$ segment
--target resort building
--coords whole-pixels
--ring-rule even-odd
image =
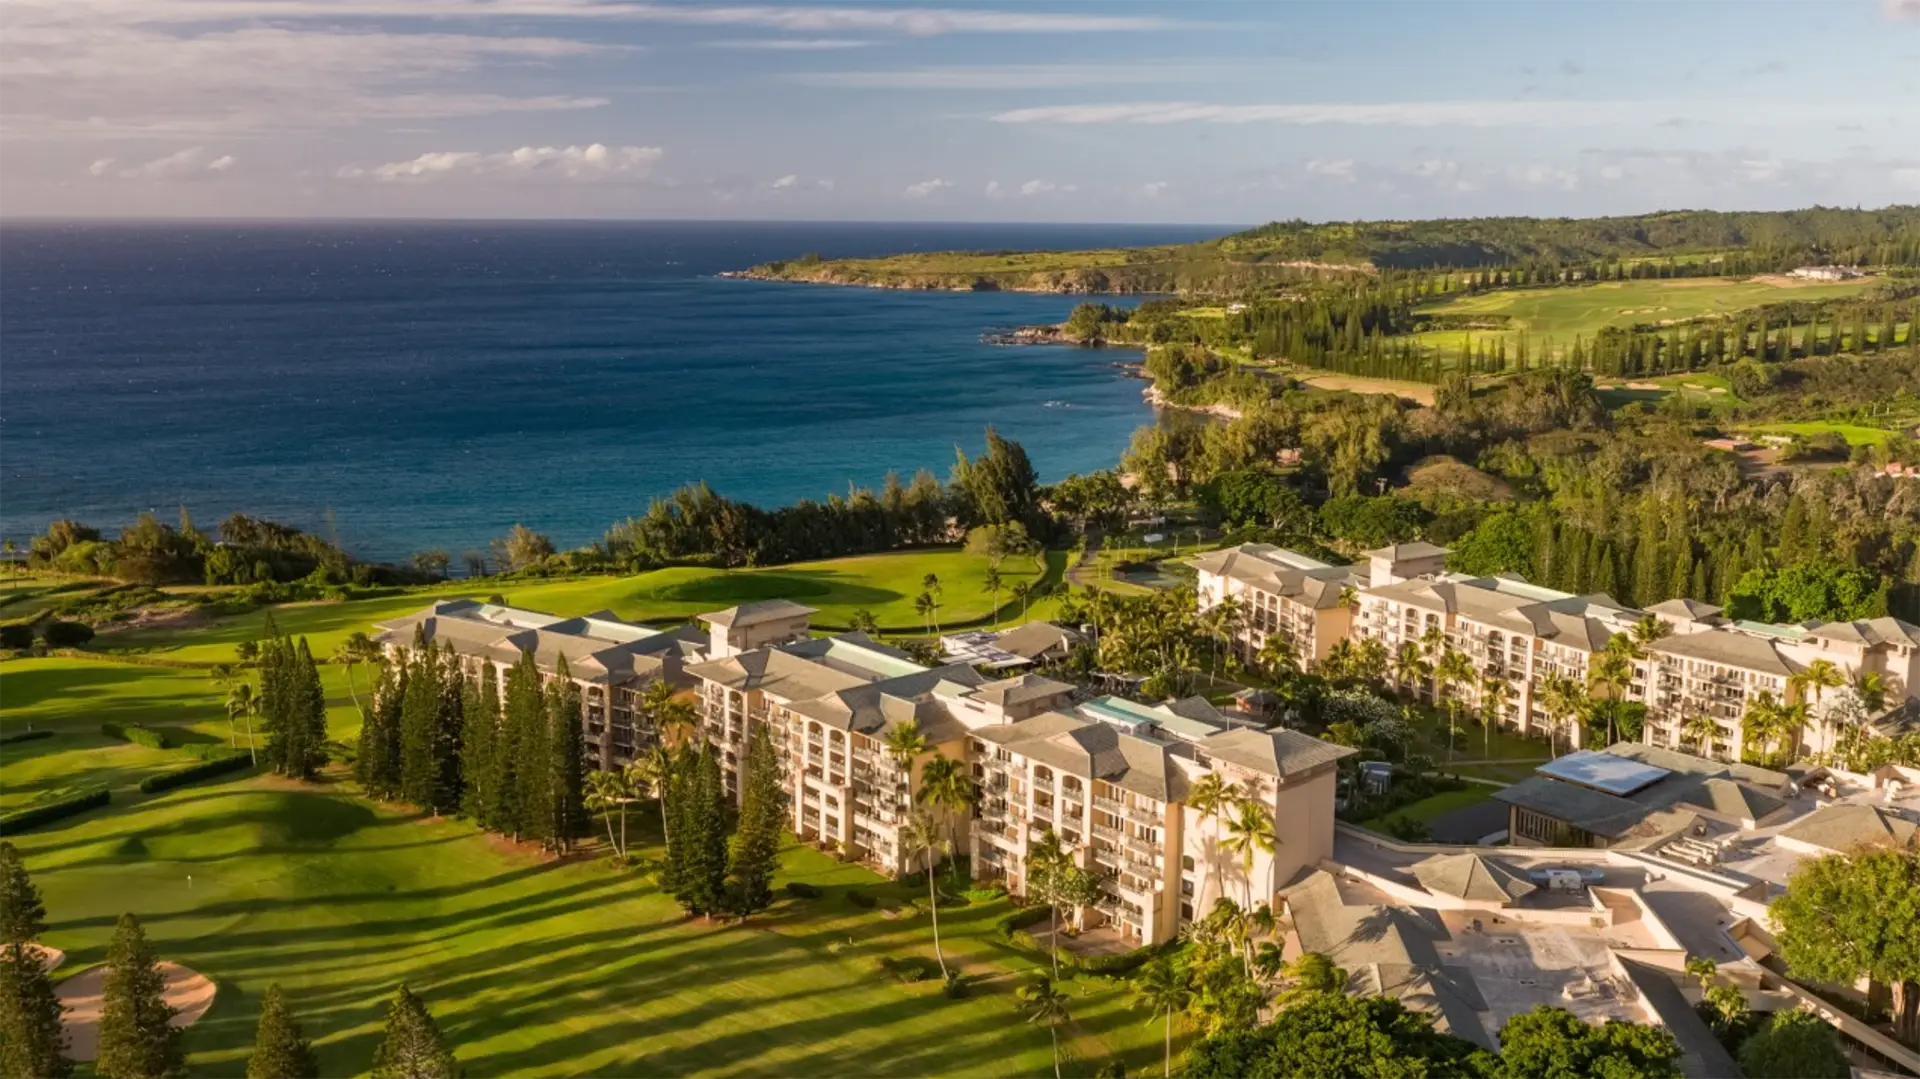
[[[1839,731],[1819,720],[1818,710],[1823,693],[1797,677],[1818,661],[1829,661],[1849,684],[1869,672],[1879,677],[1887,704],[1897,706],[1920,693],[1920,628],[1890,616],[1860,621],[1778,625],[1722,619],[1719,607],[1677,599],[1650,608],[1673,632],[1644,646],[1644,696],[1648,711],[1645,739],[1649,745],[1692,750],[1716,759],[1739,760],[1749,748],[1743,722],[1749,707],[1764,694],[1782,706],[1806,702],[1815,713],[1800,732],[1799,753],[1810,754],[1830,750]]]
[[[970,853],[976,878],[1002,880],[1016,893],[1024,891],[1025,861],[1033,843],[1052,829],[1082,865],[1103,879],[1104,896],[1078,919],[1089,928],[1108,926],[1131,942],[1163,942],[1222,893],[1254,902],[1331,852],[1337,762],[1354,752],[1296,732],[1267,732],[1198,698],[1149,706],[1109,696],[1076,702],[1073,687],[1032,673],[993,680],[963,662],[928,669],[859,633],[804,638],[805,608],[749,605],[707,615],[717,657],[686,666],[686,676],[698,683],[704,733],[717,750],[732,789],[753,724],[769,724],[786,770],[795,833],[894,875],[913,870],[915,852],[902,848],[898,829],[915,806],[926,764],[936,755],[967,762],[980,793],[974,819],[946,821],[956,848]],[[1229,828],[1220,819],[1201,820],[1183,805],[1190,785],[1211,770],[1221,771],[1243,797],[1260,800],[1276,824],[1274,850],[1257,852],[1250,866],[1218,849]],[[924,749],[904,761],[890,748],[903,726],[919,734]],[[735,651],[749,627],[770,627],[771,642]]]
[[[1245,544],[1201,555],[1192,562],[1198,573],[1197,599],[1202,612],[1216,607],[1230,599],[1240,606],[1233,633],[1243,660],[1251,662],[1271,636],[1288,641],[1302,667],[1309,669],[1326,655],[1335,643],[1350,636],[1353,613],[1347,601],[1352,591],[1367,583],[1356,567],[1337,567],[1271,544]]]
[[[651,681],[681,684],[686,664],[699,658],[706,636],[690,626],[664,632],[623,620],[606,610],[584,617],[566,617],[460,598],[439,602],[418,613],[378,624],[373,638],[390,658],[420,643],[451,651],[467,675],[476,678],[490,665],[503,689],[508,670],[530,653],[544,677],[555,677],[562,659],[581,694],[586,758],[590,768],[608,770],[624,767],[653,741],[653,732],[637,713],[640,695]]]
[[[1780,822],[1797,787],[1787,774],[1744,764],[1729,764],[1643,744],[1621,743],[1602,751],[1579,750],[1537,767],[1535,775],[1496,792],[1493,797],[1509,807],[1509,843],[1516,846],[1592,847],[1634,850],[1660,846],[1684,860],[1705,856],[1695,841],[1708,835],[1752,830]]]
[[[1474,679],[1448,688],[1448,695],[1477,707],[1484,696],[1481,679],[1500,679],[1511,688],[1501,724],[1532,735],[1545,732],[1552,720],[1537,697],[1542,682],[1553,674],[1585,684],[1591,660],[1615,634],[1627,632],[1642,614],[1602,594],[1579,596],[1533,585],[1514,575],[1479,577],[1444,572],[1447,550],[1427,544],[1406,544],[1369,553],[1369,582],[1360,592],[1356,637],[1379,642],[1391,658],[1408,645],[1416,646],[1428,666],[1436,666],[1447,648],[1463,653],[1473,662]],[[1403,688],[1431,698],[1436,686],[1429,676]]]

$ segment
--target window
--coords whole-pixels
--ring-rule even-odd
[[[1181,893],[1183,897],[1190,898],[1195,894],[1195,883],[1189,878],[1181,877]]]
[[[1190,855],[1183,855],[1181,860],[1183,871],[1190,872],[1195,869],[1195,859]]]
[[[1182,918],[1188,921],[1194,920],[1194,911],[1191,903],[1183,902],[1180,908]]]

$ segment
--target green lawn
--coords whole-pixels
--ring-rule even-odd
[[[1361,822],[1366,827],[1379,827],[1387,818],[1402,817],[1429,823],[1441,815],[1489,800],[1495,789],[1476,784],[1470,784],[1464,789],[1456,791],[1444,791],[1412,803],[1385,815]]]
[[[0,733],[42,727],[73,734],[96,734],[103,723],[138,724],[167,729],[180,741],[229,741],[230,730],[224,705],[225,692],[203,668],[127,663],[106,656],[23,658],[0,662]],[[345,667],[326,665],[319,669],[328,700],[330,736],[337,739],[354,736],[360,723]],[[355,688],[364,697],[368,687],[368,670],[354,671]],[[8,762],[20,746],[9,746],[3,751]]]
[[[103,786],[117,793],[132,789],[147,775],[196,763],[176,752],[135,745],[95,732],[63,732],[52,737],[11,744],[0,749],[4,757],[4,786],[0,786],[0,812],[11,812],[43,801],[54,800]]]
[[[326,659],[351,632],[369,630],[374,623],[417,610],[441,597],[501,595],[511,604],[559,614],[584,614],[609,608],[622,617],[645,620],[677,620],[743,602],[786,597],[819,609],[819,625],[845,627],[857,609],[870,609],[885,630],[917,634],[924,629],[913,603],[927,574],[938,576],[941,586],[940,622],[943,628],[986,622],[992,611],[983,579],[990,562],[984,557],[951,548],[882,554],[747,570],[672,567],[626,577],[599,576],[552,581],[459,582],[372,599],[280,605],[270,610],[281,631],[308,638],[317,657]],[[157,627],[105,634],[94,642],[97,649],[146,652],[175,661],[207,664],[232,660],[235,644],[260,637],[268,612],[259,610],[190,627]],[[1058,581],[1066,566],[1066,553],[1054,551],[1043,558],[1008,558],[1001,563],[1000,621],[1006,625],[1020,614],[1007,589],[1020,580]],[[1032,605],[1028,617],[1045,618],[1053,609],[1051,599]]]
[[[875,968],[878,956],[931,955],[929,918],[915,909],[894,920],[846,902],[848,887],[866,886],[891,906],[918,894],[801,847],[787,850],[783,880],[805,880],[826,890],[820,899],[787,900],[743,928],[693,923],[642,877],[595,858],[560,864],[479,834],[458,820],[420,820],[373,807],[339,785],[305,786],[266,777],[204,784],[105,809],[15,837],[45,897],[52,927],[45,940],[70,952],[63,974],[100,962],[116,915],[139,913],[162,954],[210,975],[221,987],[214,1009],[186,1038],[194,1075],[240,1075],[266,985],[282,984],[319,1050],[323,1075],[363,1074],[376,1044],[384,999],[403,980],[426,997],[469,1075],[1051,1075],[1048,1037],[1016,1013],[1011,992],[1036,964],[989,932],[1005,901],[942,910],[947,955],[980,981],[968,999],[948,1001],[933,982],[905,986]],[[1086,1073],[1118,1053],[1135,1075],[1159,1061],[1158,1027],[1129,1006],[1123,984],[1089,977],[1070,983],[1070,1050]],[[632,820],[639,833],[655,818],[642,809]],[[0,774],[15,782],[12,754]]]
[[[1823,433],[1839,433],[1852,445],[1878,445],[1885,442],[1892,433],[1883,429],[1833,422],[1811,421],[1807,422],[1773,423],[1748,429],[1753,435],[1775,434],[1808,436]]]
[[[1569,288],[1505,290],[1460,297],[1424,308],[1425,313],[1451,315],[1494,315],[1508,317],[1511,331],[1525,331],[1538,342],[1549,335],[1567,347],[1576,335],[1591,338],[1600,328],[1664,323],[1738,311],[1769,303],[1787,301],[1815,301],[1859,295],[1879,285],[1876,279],[1823,283],[1787,283],[1779,279],[1689,278],[1685,279],[1609,282]],[[1422,342],[1457,349],[1460,335],[1422,334]],[[1473,331],[1474,340],[1491,339],[1499,331]]]

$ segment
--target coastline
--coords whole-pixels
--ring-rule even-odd
[[[893,291],[944,292],[999,292],[1056,295],[1111,296],[1160,295],[1163,289],[1095,287],[1080,281],[1050,281],[1007,284],[980,277],[967,281],[952,281],[940,279],[852,280],[828,276],[805,276],[769,273],[748,269],[722,271],[715,274],[715,278],[803,285],[815,285]]]

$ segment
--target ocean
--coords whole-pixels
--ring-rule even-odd
[[[0,225],[0,535],[22,542],[59,516],[114,530],[148,508],[172,522],[183,505],[204,528],[236,510],[334,533],[359,558],[398,559],[430,546],[460,554],[523,522],[566,546],[581,544],[684,482],[705,480],[723,494],[768,505],[820,497],[926,466],[945,479],[957,445],[976,451],[989,424],[1024,444],[1044,479],[1111,466],[1150,411],[1111,351],[984,345],[987,328],[1061,320],[1078,300],[1054,295],[897,292],[720,279],[715,273],[814,251],[826,257],[956,248],[1031,249],[1186,242],[1227,231],[1201,227],[739,223],[44,223]]]

